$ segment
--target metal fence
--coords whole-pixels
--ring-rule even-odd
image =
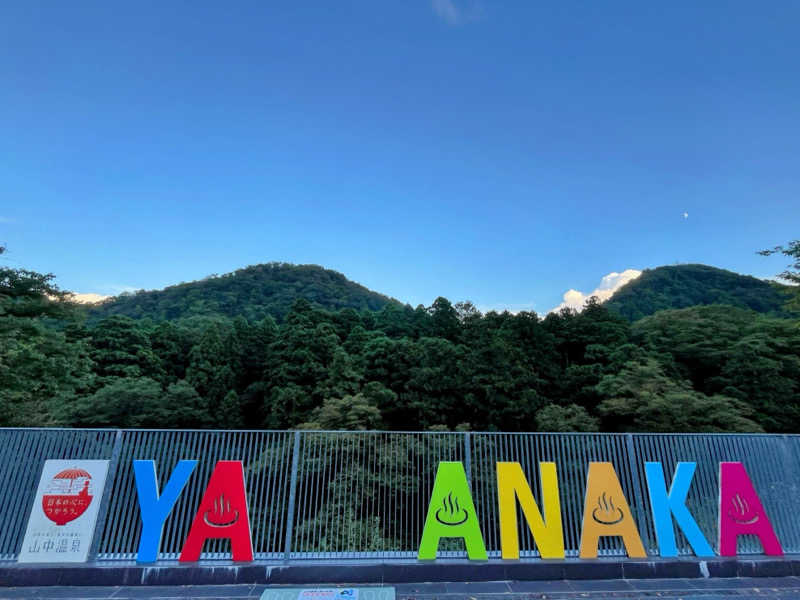
[[[16,560],[45,459],[109,459],[111,463],[91,555],[99,561],[135,560],[141,527],[132,463],[133,459],[155,459],[160,487],[164,486],[179,459],[199,459],[199,464],[165,524],[160,559],[176,559],[216,460],[243,460],[255,559],[270,562],[315,559],[415,559],[438,462],[448,460],[464,461],[490,559],[500,556],[495,462],[514,461],[521,463],[536,498],[540,498],[538,462],[551,461],[557,464],[567,556],[576,556],[580,540],[586,473],[590,461],[613,462],[648,552],[658,553],[650,512],[643,463],[661,461],[668,479],[679,461],[697,462],[697,471],[686,503],[716,550],[719,461],[743,461],[787,553],[800,553],[800,504],[799,483],[800,436],[780,435],[481,433],[406,432],[223,431],[0,429],[0,561]],[[229,559],[229,541],[208,541],[202,559]],[[521,558],[538,556],[524,519],[519,517]],[[625,552],[618,538],[601,538],[600,556],[622,556]],[[440,556],[461,557],[466,555],[461,540],[444,540]],[[758,541],[747,536],[739,543],[739,554],[762,552]],[[680,531],[676,534],[681,554],[692,553]]]

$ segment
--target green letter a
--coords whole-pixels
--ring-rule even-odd
[[[462,462],[439,462],[418,554],[419,560],[435,560],[439,544],[440,538],[463,538],[466,546],[468,558],[472,560],[487,560],[487,554],[464,468]]]

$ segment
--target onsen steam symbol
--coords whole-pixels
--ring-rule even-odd
[[[759,515],[752,511],[746,499],[741,497],[738,493],[730,500],[734,508],[728,510],[728,515],[737,523],[745,525],[749,525],[758,521]]]
[[[450,526],[455,526],[464,523],[468,518],[468,512],[459,506],[458,498],[453,498],[451,491],[447,497],[443,499],[442,504],[443,508],[439,508],[435,514],[435,518],[439,523]]]
[[[235,509],[231,510],[230,501],[226,499],[224,495],[221,495],[214,500],[213,510],[209,510],[205,511],[203,518],[206,524],[215,527],[226,527],[232,525],[238,521],[239,517],[239,511]]]
[[[624,512],[613,504],[613,498],[606,498],[606,493],[603,492],[602,496],[598,498],[597,508],[593,510],[592,515],[593,519],[600,524],[611,525],[621,522],[624,517]]]

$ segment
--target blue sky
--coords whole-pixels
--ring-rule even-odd
[[[606,274],[681,262],[701,262],[766,278],[783,269],[785,260],[755,256],[754,251],[799,237],[800,207],[800,4],[793,2],[562,2],[425,0],[340,2],[151,2],[3,3],[0,15],[0,240],[9,246],[5,264],[55,273],[62,288],[108,295],[124,289],[155,288],[270,260],[323,264],[371,288],[413,304],[429,304],[439,295],[488,307],[551,309],[569,288],[591,292]]]

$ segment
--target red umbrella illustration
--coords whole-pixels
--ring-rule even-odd
[[[61,526],[80,517],[86,510],[92,501],[93,497],[90,493],[91,475],[83,469],[77,468],[72,468],[61,471],[54,476],[42,498],[42,507],[46,516],[57,525]]]

